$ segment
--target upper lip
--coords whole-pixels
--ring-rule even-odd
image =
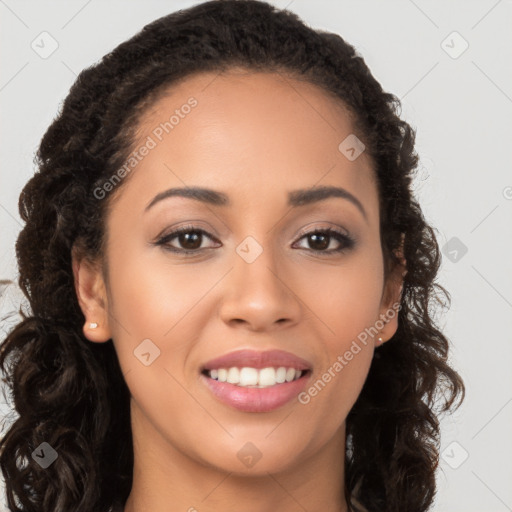
[[[213,359],[203,365],[202,370],[209,370],[223,368],[240,367],[250,367],[258,369],[269,367],[279,367],[294,368],[300,370],[307,370],[311,369],[311,364],[306,360],[286,351],[280,350],[254,351],[256,350],[243,349],[235,351]]]

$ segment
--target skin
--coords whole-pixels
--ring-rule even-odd
[[[397,316],[388,322],[307,405],[293,400],[275,411],[263,413],[240,412],[218,401],[199,378],[199,369],[206,361],[241,348],[264,350],[279,348],[312,362],[312,384],[347,351],[360,333],[372,325],[399,299],[402,271],[385,280],[379,229],[379,202],[371,161],[364,152],[352,162],[337,147],[353,131],[350,118],[342,104],[315,86],[270,73],[253,73],[234,69],[222,74],[203,72],[170,89],[139,121],[139,143],[193,95],[199,104],[139,163],[116,193],[116,199],[106,221],[108,233],[105,261],[92,262],[72,256],[77,295],[85,317],[84,334],[93,343],[112,339],[131,394],[131,416],[135,458],[133,487],[124,512],[214,511],[285,512],[304,510],[347,511],[344,482],[345,420],[364,384],[379,336],[388,341],[397,329]],[[151,243],[187,223],[211,233],[197,242],[198,255],[186,258]],[[344,187],[365,207],[366,219],[353,202],[337,197],[294,208],[287,206],[287,192],[322,185]],[[172,187],[201,186],[227,193],[232,206],[208,205],[189,198],[170,197],[143,211],[156,195]],[[302,232],[329,227],[347,232],[357,240],[352,248],[329,256],[324,252],[343,245],[331,236],[323,250]],[[145,367],[132,351],[147,337],[160,349],[160,356]],[[249,235],[255,239],[264,251],[249,265],[235,249]],[[262,456],[251,468],[244,466],[236,455],[248,441],[257,447]],[[189,248],[194,244],[174,238],[168,245]],[[108,278],[102,271],[102,264],[108,266]],[[90,321],[99,323],[96,329],[89,328]]]

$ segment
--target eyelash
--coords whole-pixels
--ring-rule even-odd
[[[301,234],[298,240],[301,240],[309,235],[320,234],[326,235],[337,240],[342,245],[337,249],[326,250],[304,249],[316,253],[322,253],[331,256],[347,251],[353,248],[355,244],[355,239],[348,235],[331,228],[321,228]],[[202,229],[192,226],[183,226],[157,240],[154,245],[161,246],[166,250],[186,256],[197,255],[205,249],[197,249],[191,250],[175,248],[170,246],[169,242],[181,234],[189,233],[193,232],[202,234],[213,240],[215,239],[209,233]]]

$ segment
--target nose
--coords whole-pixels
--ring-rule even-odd
[[[275,256],[269,248],[264,248],[260,255],[250,263],[236,253],[233,268],[224,281],[224,291],[220,311],[220,318],[232,327],[243,326],[253,331],[269,331],[296,324],[299,319],[302,307],[297,284],[293,282],[297,273],[291,268],[284,272],[285,261],[276,261]]]

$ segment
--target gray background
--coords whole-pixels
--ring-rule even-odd
[[[510,263],[512,240],[512,175],[510,167],[512,96],[512,1],[339,1],[273,0],[274,5],[294,11],[311,26],[336,32],[357,48],[384,89],[397,95],[403,102],[402,117],[417,129],[417,148],[421,161],[415,188],[427,220],[436,227],[444,255],[438,282],[446,287],[452,295],[452,307],[439,321],[452,343],[451,361],[467,385],[467,399],[456,414],[442,419],[442,448],[435,510],[441,512],[493,512],[512,511],[512,340],[512,267]],[[0,190],[0,279],[17,279],[14,244],[21,225],[16,203],[22,187],[34,171],[33,156],[39,141],[79,72],[153,20],[172,11],[199,3],[195,1],[28,1],[0,0],[0,107],[1,111],[0,138],[1,185]],[[0,315],[13,311],[21,299],[15,285],[0,285]],[[49,50],[54,39],[59,47],[45,59],[31,47]],[[1,325],[4,332],[16,319],[15,315]],[[10,410],[7,404],[0,404],[2,416]]]

